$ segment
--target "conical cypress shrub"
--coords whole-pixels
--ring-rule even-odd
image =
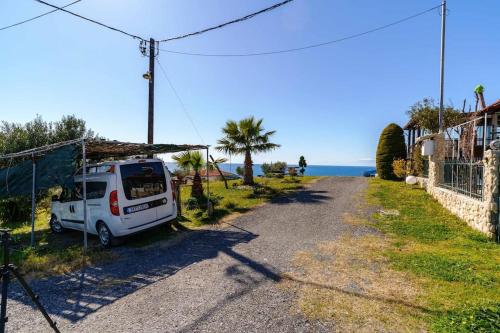
[[[392,163],[396,159],[406,159],[406,148],[404,138],[404,133],[402,128],[396,124],[391,123],[383,130],[380,136],[376,156],[376,167],[378,175],[381,179],[388,179],[393,180],[397,179],[393,171]]]

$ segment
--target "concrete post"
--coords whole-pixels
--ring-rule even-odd
[[[433,187],[437,187],[441,183],[443,182],[444,171],[444,167],[443,162],[445,158],[445,141],[443,132],[438,134],[434,135],[433,139],[434,143],[434,151],[433,155],[429,157],[429,171],[428,173],[429,185]]]
[[[499,188],[499,178],[500,156],[500,151],[492,150],[487,150],[484,155],[483,161],[484,167],[484,171],[483,180],[484,184],[483,189],[483,199],[485,204],[491,213],[490,219],[490,223],[485,223],[481,225],[481,231],[482,231],[493,236],[497,231],[497,227],[499,220],[498,210]]]

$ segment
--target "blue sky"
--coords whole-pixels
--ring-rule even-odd
[[[323,47],[287,54],[241,58],[219,58],[176,55],[160,51],[159,59],[184,102],[205,144],[214,144],[220,136],[220,129],[227,119],[238,119],[251,115],[264,118],[265,128],[278,130],[273,140],[283,146],[277,151],[253,157],[255,162],[283,160],[294,163],[304,154],[309,164],[372,165],[379,133],[389,122],[405,124],[407,107],[426,96],[439,98],[439,74],[440,18],[437,10],[400,25],[359,38]],[[145,142],[147,133],[147,107],[148,85],[141,75],[147,71],[148,59],[140,56],[138,41],[59,12],[0,33],[0,80],[1,120],[25,122],[40,114],[47,120],[56,120],[65,114],[74,114],[85,119],[90,127],[105,137],[124,141]],[[245,22],[199,36],[162,45],[164,49],[192,52],[219,53],[255,52],[291,48],[335,39],[374,28],[438,5],[440,0],[399,1],[345,0],[296,0],[287,6]],[[500,98],[500,37],[499,28],[500,2],[495,0],[472,1],[452,0],[447,3],[450,10],[448,18],[445,97],[459,107],[465,97],[473,103],[473,87],[480,83],[484,85],[487,104]],[[126,1],[84,0],[68,9],[145,37],[165,38],[214,25],[271,5],[278,0],[235,1],[231,0],[132,0]],[[163,76],[157,72],[155,141],[170,143],[200,143],[200,139]],[[0,27],[45,12],[48,8],[31,0],[3,0],[0,5]],[[51,0],[61,6],[71,1]]]

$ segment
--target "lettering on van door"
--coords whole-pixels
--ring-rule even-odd
[[[163,199],[159,199],[140,204],[131,206],[124,207],[123,210],[125,215],[126,215],[149,209],[158,207],[167,204],[167,199],[165,198],[161,198]]]

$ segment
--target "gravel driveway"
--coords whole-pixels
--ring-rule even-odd
[[[121,260],[70,274],[32,282],[31,284],[63,332],[328,332],[334,329],[333,324],[310,320],[300,314],[293,291],[280,287],[281,273],[292,271],[290,260],[297,251],[310,249],[320,241],[335,239],[352,227],[342,222],[342,214],[355,211],[353,197],[367,186],[367,179],[355,177],[328,177],[290,196],[277,199],[235,219],[225,225],[183,234],[175,241],[139,249],[117,248]],[[16,286],[10,290],[8,331],[13,332],[49,332],[46,322]]]

